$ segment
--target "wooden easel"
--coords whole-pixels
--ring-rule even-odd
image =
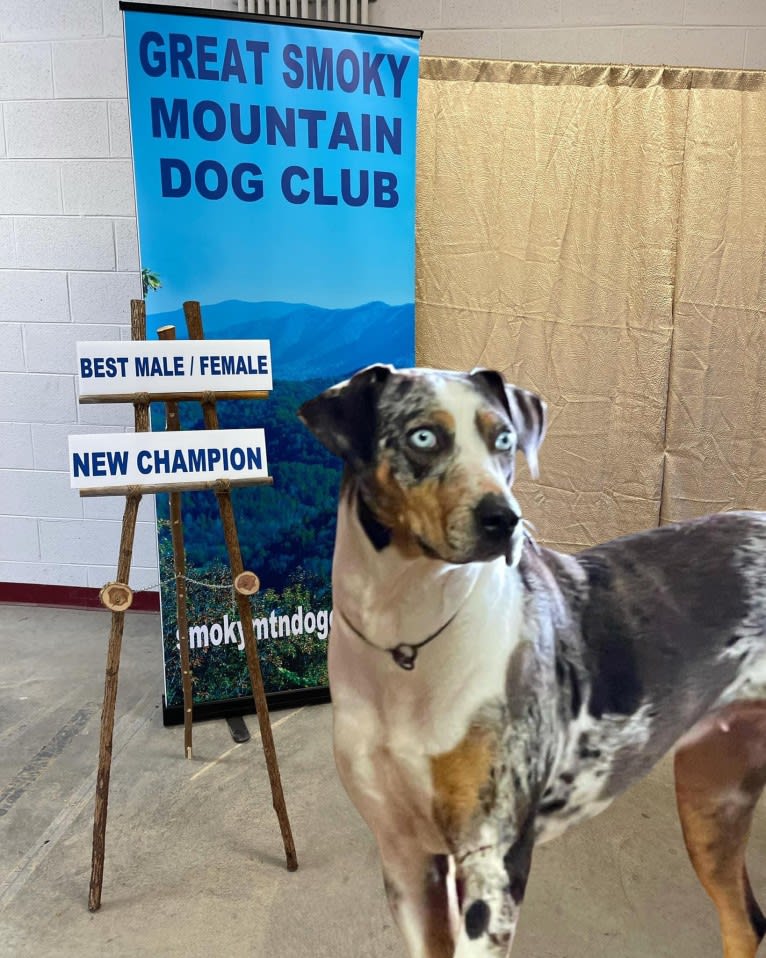
[[[100,908],[103,876],[114,719],[125,611],[131,606],[133,594],[128,584],[138,508],[142,495],[141,487],[111,490],[111,494],[124,494],[126,498],[121,534],[116,581],[105,585],[101,592],[101,603],[113,613],[108,647],[99,753],[93,833],[92,866],[89,894],[89,911],[96,911]],[[248,668],[271,788],[273,805],[280,825],[288,871],[294,871],[298,864],[284,797],[261,671],[248,596],[258,591],[259,583],[256,574],[244,570],[228,480],[217,480],[213,483],[201,482],[194,488],[213,488],[218,502],[242,627]],[[184,747],[187,759],[192,756],[192,694],[186,595],[185,560],[180,489],[164,488],[170,492],[171,523],[184,700]],[[167,430],[179,430],[178,400],[200,398],[206,429],[218,430],[215,393],[209,392],[198,397],[168,393],[156,398],[166,400]],[[146,340],[145,303],[141,300],[131,300],[131,336],[134,341]],[[133,402],[136,433],[149,430],[149,395],[143,394],[126,398]],[[190,339],[204,339],[199,302],[186,302],[184,310]],[[159,333],[161,339],[175,339],[175,327],[164,327]],[[95,493],[81,490],[82,495]]]

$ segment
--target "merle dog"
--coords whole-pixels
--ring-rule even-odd
[[[304,404],[299,415],[321,442],[345,461],[333,571],[334,615],[329,654],[336,759],[342,782],[378,841],[389,901],[412,958],[487,958],[509,954],[535,846],[598,812],[675,748],[676,789],[686,845],[697,874],[718,909],[726,958],[753,958],[766,927],[748,880],[744,856],[753,809],[766,781],[766,513],[729,513],[631,535],[569,557],[535,544],[511,490],[517,448],[526,455],[533,473],[545,426],[545,404],[534,394],[505,384],[499,373],[479,369],[470,374],[373,366]]]

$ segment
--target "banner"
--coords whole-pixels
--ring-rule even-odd
[[[273,486],[232,491],[245,567],[258,574],[263,588],[251,601],[265,683],[272,704],[326,696],[326,645],[331,615],[330,573],[340,467],[300,425],[295,412],[304,400],[372,362],[414,365],[414,240],[415,140],[419,32],[377,32],[367,28],[123,3],[140,252],[150,341],[161,326],[174,325],[180,338],[187,336],[181,304],[186,300],[200,300],[206,339],[268,340],[274,387],[266,399],[219,402],[221,428],[263,428]],[[196,492],[183,498],[195,715],[246,710],[250,688],[216,501],[212,492]],[[182,721],[182,698],[167,496],[157,495],[162,604],[166,721]],[[200,405],[186,401],[182,406],[182,429],[202,429]],[[153,406],[153,429],[164,429],[164,407]]]

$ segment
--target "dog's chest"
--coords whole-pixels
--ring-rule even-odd
[[[520,607],[502,588],[496,602],[486,599],[486,591],[479,592],[475,603],[469,598],[457,619],[432,643],[420,650],[413,671],[401,669],[387,652],[367,646],[336,617],[330,646],[329,665],[334,708],[334,738],[337,763],[343,782],[363,816],[374,829],[401,833],[413,829],[433,853],[446,852],[445,837],[436,820],[440,779],[446,766],[438,764],[440,756],[450,756],[450,773],[458,757],[474,775],[477,763],[468,759],[468,752],[481,761],[483,743],[471,741],[471,725],[486,703],[503,699],[508,658],[518,638]],[[411,635],[390,634],[388,642],[412,641]]]

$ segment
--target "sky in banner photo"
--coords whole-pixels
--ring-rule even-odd
[[[135,11],[125,17],[142,266],[156,272],[162,285],[147,298],[149,314],[175,311],[185,299],[197,299],[207,306],[224,302],[309,304],[315,308],[350,309],[374,302],[397,306],[413,303],[415,110],[417,81],[417,40],[265,23]]]

